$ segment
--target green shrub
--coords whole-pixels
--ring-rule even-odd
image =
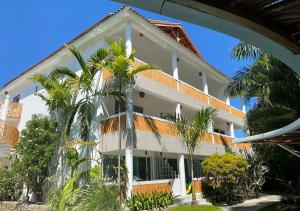
[[[59,137],[57,133],[56,126],[56,122],[48,117],[44,116],[34,115],[33,114],[32,119],[26,122],[26,126],[21,132],[20,140],[16,147],[16,158],[13,163],[12,167],[24,180],[26,184],[32,191],[34,195],[37,202],[41,202],[43,198],[43,186],[46,180],[50,173],[49,163],[51,159],[54,154],[58,144]]]
[[[129,201],[128,199],[126,206],[132,211],[143,210],[147,210],[157,208],[165,208],[175,203],[176,197],[172,192],[153,192],[148,194],[146,193],[137,194],[133,194],[130,199]]]
[[[248,163],[246,159],[242,156],[236,155],[229,153],[223,154],[214,154],[207,158],[202,162],[202,166],[207,184],[203,192],[206,197],[213,203],[224,203],[230,204],[241,201],[243,199],[243,195],[244,179],[247,173],[247,169]]]
[[[18,200],[22,192],[22,182],[20,178],[17,174],[14,174],[13,172],[6,169],[0,165],[0,201],[7,201],[14,200],[12,201]]]

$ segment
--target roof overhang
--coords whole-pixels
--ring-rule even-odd
[[[291,1],[287,0],[275,1],[231,0],[227,1],[211,0],[119,0],[113,0],[115,1],[129,4],[136,7],[147,10],[174,18],[179,19],[219,31],[250,43],[258,47],[275,56],[290,67],[300,75],[300,1]],[[298,142],[299,138],[300,119],[285,127],[266,133],[234,140],[235,143],[269,143],[271,142],[281,144],[282,142],[289,143]],[[298,138],[290,139],[295,136]]]

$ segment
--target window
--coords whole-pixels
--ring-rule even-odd
[[[201,165],[202,161],[198,159],[194,159],[193,162],[194,178],[198,178],[203,176],[202,166]],[[184,160],[185,166],[185,173],[186,177],[190,177],[191,176],[190,169],[190,161],[186,159]]]
[[[118,160],[117,156],[112,156],[104,155],[103,158],[103,171],[105,178],[110,178],[115,179],[117,178],[117,174],[116,170],[118,166]],[[122,159],[124,159],[123,157]]]
[[[13,102],[19,102],[20,98],[20,95],[16,95],[13,99]]]
[[[177,177],[177,160],[175,159],[170,159],[157,157],[158,158],[155,158],[155,164],[156,171],[155,169],[156,176],[155,174],[155,179],[173,179]]]
[[[134,105],[133,106],[133,110],[134,112],[143,114],[143,107],[138,106]]]
[[[117,99],[115,102],[115,114],[118,114],[119,112],[119,106],[121,106],[120,113],[121,111],[121,113],[126,111],[126,109],[125,102],[123,101],[121,101],[121,104]]]
[[[217,128],[216,129],[215,127],[214,132],[225,135],[225,131]]]
[[[150,158],[142,157],[133,157],[133,172],[134,180],[137,181],[141,181],[150,180],[151,178],[151,173],[150,166],[151,168]]]
[[[133,112],[139,113],[143,114],[143,107],[138,106],[134,105],[133,106]],[[118,114],[119,112],[119,106],[120,104],[118,100],[116,100],[115,103],[115,114]],[[126,106],[124,101],[121,101],[121,113],[126,111]]]

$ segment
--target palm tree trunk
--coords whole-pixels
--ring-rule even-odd
[[[193,181],[194,177],[193,164],[193,155],[191,152],[190,156],[191,170],[192,187],[192,200],[191,204],[192,206],[196,206],[197,204],[196,196],[195,192],[194,179]]]
[[[119,196],[120,204],[122,199],[121,182],[121,168],[120,170],[121,166],[121,137],[122,139],[121,130],[121,103],[120,105],[121,101],[121,96],[119,95],[119,99],[117,100],[119,100],[118,113],[119,114],[118,119],[118,129],[119,133],[118,148],[118,179],[117,177],[119,188]],[[121,86],[119,86],[119,93],[120,95],[121,91]]]

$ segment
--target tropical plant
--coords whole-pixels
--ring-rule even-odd
[[[73,210],[119,210],[119,203],[117,195],[118,194],[117,187],[114,183],[110,184],[105,184],[103,181],[102,172],[99,167],[94,167],[84,171],[75,171],[72,177],[67,180],[65,185],[64,185],[63,189],[59,188],[53,183],[47,196],[47,206],[51,209],[60,210],[58,211]],[[81,181],[87,177],[89,178],[89,184],[83,184],[79,181]]]
[[[11,170],[9,170],[0,165],[0,201],[10,201],[10,200],[14,201],[18,200],[22,192],[22,178],[16,173]]]
[[[118,111],[120,115],[121,112],[121,103],[125,101],[126,107],[126,115],[133,116],[132,93],[132,87],[136,81],[134,79],[135,75],[143,71],[151,69],[158,69],[158,67],[154,65],[150,64],[145,64],[137,66],[135,64],[134,56],[136,51],[132,51],[130,55],[126,55],[126,46],[123,40],[119,40],[115,41],[109,41],[108,43],[109,47],[108,50],[104,49],[101,49],[102,54],[107,55],[104,63],[100,56],[100,60],[96,54],[91,60],[91,65],[96,69],[102,69],[110,74],[110,78],[109,79],[104,86],[104,90],[109,90],[109,92],[115,91],[116,94],[115,97],[118,102]],[[121,140],[122,136],[121,131],[121,116],[119,115],[119,140],[118,169],[118,180],[121,184]],[[132,131],[128,130],[127,132],[129,142],[132,142]],[[127,118],[130,120],[131,118]],[[130,124],[132,125],[132,121]]]
[[[208,199],[214,203],[221,203],[225,202],[228,204],[230,204],[241,201],[243,198],[243,188],[241,188],[240,183],[243,183],[243,179],[246,177],[247,173],[248,164],[247,160],[243,157],[239,155],[235,155],[231,153],[226,153],[224,154],[214,154],[205,159],[202,163],[202,167],[204,172],[205,178],[207,185],[204,189],[204,194]]]
[[[251,135],[267,132],[287,125],[300,117],[300,101],[298,99],[300,95],[300,80],[298,75],[291,69],[273,56],[248,43],[242,42],[233,48],[232,53],[233,58],[238,59],[248,59],[253,60],[253,64],[237,72],[234,76],[232,82],[229,83],[225,93],[232,97],[246,96],[246,99],[255,101],[253,108],[247,114],[247,124],[245,130],[249,131]],[[280,187],[280,184],[274,184],[275,181],[285,181],[286,185],[290,181],[294,181],[298,180],[297,175],[299,175],[300,169],[298,164],[298,158],[288,153],[281,148],[273,144],[267,145],[254,145],[253,147],[259,159],[263,161],[263,164],[269,167],[268,177],[272,179],[272,183],[269,187]],[[291,145],[294,148],[299,150],[299,146]]]
[[[56,122],[48,117],[42,116],[33,115],[31,120],[27,121],[25,128],[21,132],[21,137],[19,142],[16,147],[16,159],[13,164],[13,169],[17,170],[19,175],[23,177],[26,184],[32,191],[34,195],[37,202],[41,202],[43,195],[43,189],[42,189],[46,179],[49,175],[49,170],[48,166],[50,161],[50,159],[53,155],[58,144],[59,136],[56,131]]]
[[[257,154],[256,154],[251,151],[244,150],[243,153],[248,162],[247,174],[245,175],[244,182],[240,183],[241,187],[243,191],[244,195],[243,197],[246,199],[254,197],[258,197],[260,193],[265,182],[265,176],[268,171],[269,171],[268,167],[264,165],[264,162],[260,159],[258,158]]]
[[[189,155],[190,163],[191,163],[190,168],[192,183],[193,185],[194,172],[193,167],[194,153],[197,148],[199,145],[201,139],[208,133],[210,125],[212,125],[214,117],[216,116],[216,110],[212,108],[208,107],[210,108],[204,108],[197,112],[193,119],[189,120],[186,118],[182,116],[178,117],[174,116],[170,118],[175,121],[174,127],[185,144],[186,147]],[[192,188],[192,205],[196,205],[197,203],[196,199],[195,190],[196,189]]]
[[[171,205],[175,204],[176,196],[172,193],[174,192],[165,192],[159,191],[161,192],[153,191],[155,192],[147,193],[143,193],[133,194],[127,202],[126,203],[127,208],[132,211],[143,210],[150,210],[166,208]]]

